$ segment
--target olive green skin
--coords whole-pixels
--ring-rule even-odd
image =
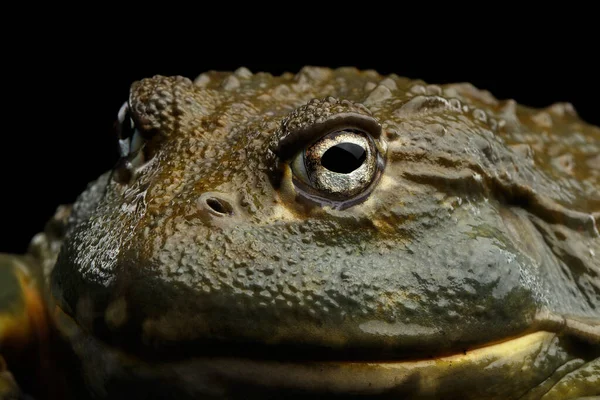
[[[296,75],[252,74],[243,68],[233,73],[209,72],[192,81],[182,77],[154,77],[133,84],[129,100],[132,117],[146,140],[146,164],[130,177],[120,166],[93,182],[74,204],[57,261],[42,239],[36,248],[48,264],[51,301],[86,334],[106,345],[151,362],[186,360],[195,357],[224,355],[257,359],[397,361],[448,355],[541,330],[555,331],[587,344],[591,357],[598,352],[600,311],[600,236],[600,128],[583,123],[568,104],[557,104],[541,111],[500,100],[468,84],[436,85],[354,69],[306,68]],[[289,160],[319,135],[282,149],[282,140],[299,131],[346,112],[374,119],[382,129],[377,141],[385,163],[379,178],[360,201],[341,209],[307,200],[297,192]],[[207,198],[218,199],[228,212],[218,213],[206,203]]]

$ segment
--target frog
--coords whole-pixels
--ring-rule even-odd
[[[600,394],[600,128],[581,120],[569,102],[537,109],[501,99],[468,83],[437,84],[350,67],[334,69],[308,66],[293,74],[254,73],[243,67],[231,72],[209,71],[195,78],[155,76],[132,83],[128,99],[117,113],[116,130],[120,162],[89,185],[73,204],[60,206],[42,233],[33,237],[27,255],[0,254],[0,398],[181,399],[559,399],[592,398]]]

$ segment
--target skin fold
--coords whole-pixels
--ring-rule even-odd
[[[42,234],[35,237],[26,256],[1,256],[0,263],[0,348],[0,400],[44,378],[51,392],[32,393],[38,398],[236,398],[571,399],[600,395],[600,232],[600,128],[582,122],[568,103],[533,110],[466,84],[435,85],[371,71],[307,67],[296,74],[273,75],[246,71],[204,73],[195,79],[156,76],[134,83],[117,120],[121,162],[89,185],[72,206],[61,206]],[[32,359],[15,358],[16,348],[27,349]],[[25,372],[23,365],[38,365],[35,373]]]

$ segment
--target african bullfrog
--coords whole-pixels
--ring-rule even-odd
[[[32,393],[38,398],[167,399],[391,398],[396,399],[569,399],[600,394],[600,128],[581,121],[568,103],[537,110],[499,99],[469,84],[430,85],[394,75],[382,76],[373,71],[306,67],[298,73],[277,76],[240,69],[232,73],[208,72],[195,79],[157,76],[134,83],[118,115],[117,134],[121,161],[89,186],[71,206],[61,206],[44,231],[33,238],[28,255],[0,257],[0,393]]]

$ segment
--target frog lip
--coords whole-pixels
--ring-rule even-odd
[[[255,363],[272,363],[289,365],[314,364],[334,366],[341,365],[399,366],[397,365],[412,366],[426,365],[432,362],[462,363],[475,361],[493,356],[504,356],[519,352],[524,348],[538,342],[557,335],[556,333],[544,331],[537,331],[539,332],[530,333],[503,341],[489,344],[472,349],[463,351],[459,353],[419,358],[398,360],[381,360],[377,361],[373,360],[319,360],[315,361],[291,359],[256,359],[242,358]],[[231,359],[242,359],[240,357]],[[230,357],[220,357],[224,359]]]
[[[251,362],[278,363],[299,365],[303,364],[344,365],[408,365],[413,363],[437,361],[456,358],[463,359],[474,359],[488,352],[497,352],[501,349],[509,349],[520,344],[523,338],[542,332],[557,336],[556,332],[539,331],[537,332],[528,332],[518,336],[458,349],[450,350],[440,350],[436,351],[415,349],[411,351],[397,352],[393,355],[378,348],[365,349],[343,348],[334,350],[326,348],[316,350],[312,348],[296,348],[292,345],[274,345],[267,347],[263,347],[244,349],[240,346],[233,346],[229,344],[219,344],[212,346],[203,346],[203,351],[190,353],[195,357],[203,358],[208,357],[222,359],[253,360]],[[170,360],[177,361],[183,359],[176,355],[172,358],[162,356],[156,360]]]

